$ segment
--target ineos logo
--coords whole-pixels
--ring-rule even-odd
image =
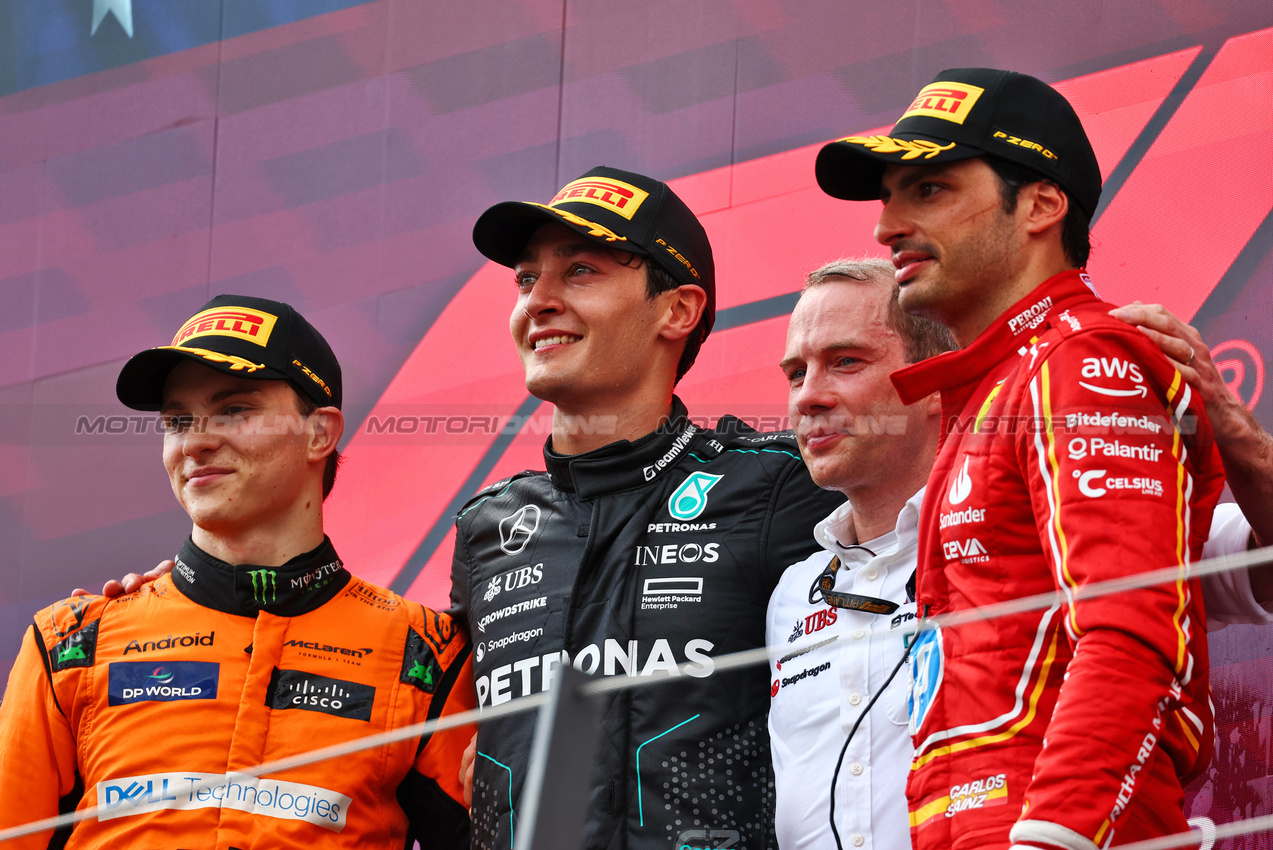
[[[1247,410],[1254,410],[1262,394],[1264,379],[1263,359],[1259,350],[1250,342],[1240,339],[1235,339],[1217,345],[1211,351],[1212,359],[1224,382],[1238,399],[1242,400]]]
[[[523,551],[538,528],[541,514],[540,508],[535,505],[527,505],[500,521],[499,526],[501,544],[500,549],[507,554],[514,555]]]

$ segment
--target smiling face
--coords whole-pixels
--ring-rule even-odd
[[[805,290],[792,314],[782,368],[789,382],[789,413],[801,452],[816,485],[848,493],[859,487],[877,488],[890,481],[907,478],[905,471],[924,459],[930,431],[926,401],[908,406],[902,403],[889,377],[890,373],[906,365],[904,340],[887,322],[893,286],[886,280],[859,281],[839,276]]]
[[[948,325],[963,345],[991,320],[998,314],[998,291],[1010,288],[1021,276],[1026,265],[1025,236],[1020,214],[1005,213],[995,173],[981,158],[973,158],[943,165],[887,166],[881,186],[882,211],[875,230],[876,239],[891,249],[902,306],[907,311]]]
[[[636,396],[642,386],[652,380],[667,380],[651,374],[660,354],[662,323],[671,292],[648,298],[646,270],[640,257],[603,247],[558,224],[545,224],[535,233],[514,269],[518,295],[510,319],[510,328],[525,370],[527,389],[534,395],[559,407],[615,409]],[[679,357],[679,345],[670,354]]]
[[[163,458],[174,494],[198,529],[217,535],[240,535],[255,527],[278,526],[310,504],[321,502],[321,479],[326,451],[318,456],[312,449],[312,419],[299,414],[296,391],[285,381],[253,380],[231,376],[193,362],[183,362],[171,370],[164,385],[161,413],[166,424]]]

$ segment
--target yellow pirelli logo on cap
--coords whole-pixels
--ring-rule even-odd
[[[550,208],[562,203],[588,203],[608,209],[630,220],[649,195],[644,191],[628,183],[607,178],[595,177],[577,179],[563,187],[549,203]]]
[[[225,336],[244,340],[265,347],[278,318],[271,314],[245,307],[219,307],[202,311],[187,321],[172,340],[172,346],[179,346],[191,339],[203,336]]]
[[[983,92],[983,88],[962,83],[939,81],[925,86],[898,121],[917,116],[926,116],[938,118],[962,125],[965,119]]]

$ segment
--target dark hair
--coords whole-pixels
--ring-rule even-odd
[[[1063,223],[1061,238],[1063,250],[1068,261],[1077,268],[1086,267],[1090,254],[1090,216],[1077,204],[1072,196],[1066,193],[1069,200],[1068,211]],[[998,177],[1002,208],[1008,214],[1015,212],[1021,187],[1030,183],[1050,181],[1040,173],[1026,167],[992,155],[987,155],[982,158]]]
[[[679,288],[682,284],[646,255],[632,254],[632,261],[621,264],[631,266],[640,261],[646,269],[647,283],[647,298],[652,299],[662,293]],[[706,323],[707,314],[705,310],[699,322],[687,337],[676,371],[675,382],[679,381],[693,365],[702,344],[708,335]]]
[[[899,288],[893,279],[894,266],[890,261],[879,258],[870,257],[859,259],[839,259],[812,271],[806,278],[804,290],[822,285],[836,278],[846,278],[862,282],[877,282],[892,289],[886,317],[890,329],[902,339],[906,363],[913,364],[958,347],[949,329],[937,322],[905,312],[900,305]]]
[[[342,460],[339,450],[334,450],[327,458],[323,476],[322,489],[322,496],[325,501],[333,488],[339,466]],[[300,414],[307,417],[312,414],[318,409],[318,405],[307,395],[289,382],[297,397],[297,409]]]

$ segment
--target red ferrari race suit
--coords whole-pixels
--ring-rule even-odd
[[[54,847],[173,848],[393,848],[399,850],[417,837],[425,848],[467,848],[469,828],[458,779],[459,760],[473,730],[468,727],[397,741],[330,760],[251,777],[241,772],[258,765],[468,709],[474,705],[469,642],[451,619],[351,576],[327,540],[318,548],[279,567],[229,566],[186,542],[171,575],[116,599],[73,596],[39,612],[22,645],[0,712],[0,829],[103,804],[107,811],[57,834],[46,831],[3,844],[4,850]]]
[[[944,438],[930,479],[921,518],[917,602],[927,617],[1057,590],[1061,601],[1052,607],[920,634],[912,653],[912,729],[916,750],[907,784],[913,843],[916,850],[1015,847],[1087,850],[1185,830],[1182,784],[1207,765],[1214,729],[1209,703],[1205,616],[1197,580],[1185,578],[1183,566],[1199,557],[1223,483],[1220,461],[1201,402],[1146,336],[1110,316],[1083,272],[1057,274],[1007,311],[968,347],[895,372],[893,380],[907,403],[941,391]],[[1090,583],[1181,564],[1178,578],[1165,584],[1075,602],[1074,593]]]

